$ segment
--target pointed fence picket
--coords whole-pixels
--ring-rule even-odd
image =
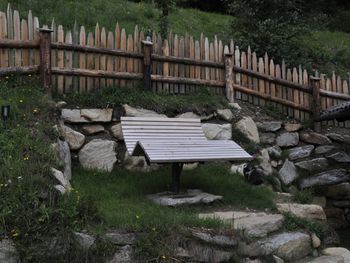
[[[310,85],[310,78],[311,74],[301,67],[288,68],[284,59],[280,65],[265,53],[263,57],[259,57],[249,46],[247,50],[240,50],[231,39],[227,46],[218,37],[208,38],[202,33],[198,40],[188,34],[181,36],[170,32],[165,40],[154,31],[151,37],[153,51],[150,58],[152,71],[150,78],[152,82],[152,90],[156,92],[175,94],[183,94],[190,93],[205,87],[215,94],[226,94],[225,54],[232,54],[230,59],[233,65],[232,79],[233,87],[233,98],[245,101],[261,107],[274,107],[283,114],[302,121],[310,119],[312,114],[311,110],[313,99]],[[50,28],[52,29],[51,42],[52,91],[61,94],[90,92],[94,90],[113,86],[118,87],[136,87],[144,74],[142,41],[149,37],[135,25],[133,32],[128,32],[117,23],[113,32],[108,31],[97,23],[93,32],[86,32],[84,26],[78,26],[76,22],[71,30],[58,26],[53,19]],[[39,19],[29,11],[27,17],[21,17],[18,11],[13,9],[8,5],[7,10],[0,13],[0,72],[10,72],[15,69],[19,72],[31,72],[40,65],[39,34]],[[320,103],[323,110],[340,103],[350,98],[349,81],[342,78],[334,73],[329,76],[315,72],[316,76],[320,76],[321,99]],[[340,123],[333,121],[322,123],[343,127],[350,127],[350,122]]]

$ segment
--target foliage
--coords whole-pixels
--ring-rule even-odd
[[[155,0],[155,3],[156,5],[161,11],[162,12],[159,19],[159,25],[160,33],[163,39],[166,39],[168,35],[169,25],[169,12],[174,8],[176,4],[176,0],[169,0],[165,1],[159,0]]]
[[[296,191],[293,196],[294,200],[298,202],[303,204],[307,204],[312,202],[314,196],[314,192],[313,189],[303,189],[305,190]]]
[[[151,91],[147,91],[140,87],[138,87],[127,89],[116,87],[111,87],[107,89],[96,90],[92,93],[75,94],[71,94],[67,97],[61,97],[67,102],[69,106],[73,107],[77,105],[81,107],[117,107],[125,103],[135,107],[140,107],[155,111],[159,113],[165,113],[170,116],[176,115],[182,112],[191,111],[197,112],[198,114],[207,113],[211,113],[218,108],[225,108],[227,105],[227,101],[223,96],[213,95],[204,87],[188,95],[172,95],[155,93]]]
[[[274,118],[275,119],[279,119],[283,118],[284,114],[281,107],[279,105],[269,102],[266,103],[266,104],[262,106],[262,113],[263,113]]]
[[[47,262],[51,260],[55,262],[77,262],[71,258],[78,253],[72,236],[73,230],[79,229],[96,220],[96,213],[91,202],[81,199],[78,193],[74,191],[70,194],[62,198],[57,190],[53,188],[54,181],[50,173],[49,167],[59,168],[60,165],[55,156],[48,146],[55,137],[52,128],[54,119],[53,112],[47,111],[46,96],[40,89],[36,78],[32,76],[21,78],[16,78],[9,76],[0,80],[0,105],[9,104],[11,107],[9,120],[5,123],[0,123],[0,239],[6,236],[13,239],[22,259],[28,262]]]
[[[232,1],[228,0],[228,5],[232,14],[235,18],[232,25],[232,31],[235,37],[242,48],[246,48],[249,44],[260,56],[266,52],[275,60],[280,61],[283,59],[290,63],[295,64],[299,62],[303,51],[299,44],[299,39],[309,31],[297,0],[292,0],[236,0]]]

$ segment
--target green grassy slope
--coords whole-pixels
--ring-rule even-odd
[[[117,21],[131,34],[135,25],[139,25],[140,29],[145,31],[154,30],[158,31],[158,20],[159,10],[155,9],[151,4],[129,2],[125,0],[59,0],[55,1],[49,0],[12,0],[12,5],[13,9],[18,9],[23,17],[27,16],[27,12],[30,8],[35,16],[39,16],[41,24],[50,24],[53,16],[57,24],[61,24],[66,28],[73,28],[74,20],[80,25],[85,25],[88,31],[94,30],[94,27],[98,21],[100,26],[104,26],[109,30],[113,30]],[[310,36],[306,37],[302,44],[310,53],[310,64],[314,64],[322,72],[329,73],[333,70],[344,76],[350,71],[350,34],[340,32],[320,31],[316,31]],[[202,32],[211,39],[216,35],[225,42],[230,39],[230,24],[232,17],[226,15],[204,12],[194,9],[188,9],[178,8],[171,14],[170,21],[170,27],[173,32],[184,35],[186,32],[198,38]],[[6,10],[7,2],[0,0],[0,10]]]

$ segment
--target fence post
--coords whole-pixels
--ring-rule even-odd
[[[51,76],[51,32],[54,32],[50,29],[44,28],[40,28],[42,29],[39,29],[40,41],[40,77],[43,88],[47,91],[50,96],[52,95]]]
[[[314,76],[310,77],[310,81],[312,92],[312,99],[311,108],[310,108],[312,112],[312,119],[314,122],[314,129],[319,132],[321,129],[321,123],[316,121],[320,116],[321,110],[321,106],[320,87],[320,78],[318,77],[312,77]]]
[[[151,41],[147,40],[143,41],[142,40],[142,44],[143,62],[143,75],[144,89],[149,90],[151,90],[151,74],[152,62],[151,57],[153,48],[153,44]]]
[[[234,102],[234,96],[233,77],[233,54],[227,53],[225,55],[225,71],[226,97],[230,102]]]

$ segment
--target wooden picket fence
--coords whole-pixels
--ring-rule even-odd
[[[258,105],[274,105],[287,115],[298,120],[308,120],[314,112],[324,109],[350,99],[349,82],[334,74],[330,77],[316,73],[314,80],[304,68],[287,68],[285,61],[278,65],[266,55],[260,58],[250,49],[243,51],[231,41],[226,45],[216,37],[211,41],[202,34],[198,40],[189,35],[181,36],[171,33],[166,40],[154,32],[152,36],[147,36],[136,26],[133,33],[129,34],[117,23],[113,33],[96,24],[94,32],[86,32],[85,27],[74,26],[73,30],[64,30],[63,26],[54,23],[40,27],[39,20],[29,11],[27,18],[21,18],[18,11],[12,11],[10,4],[6,12],[0,12],[0,77],[14,73],[40,73],[43,85],[51,93],[64,94],[90,92],[94,90],[113,86],[118,87],[133,87],[143,80],[145,87],[157,92],[173,94],[187,94],[205,86],[216,94],[226,95],[229,100],[239,99]],[[347,123],[328,122],[328,124],[350,127]],[[319,102],[315,101],[315,90],[319,95]],[[319,108],[314,106],[319,103]]]

